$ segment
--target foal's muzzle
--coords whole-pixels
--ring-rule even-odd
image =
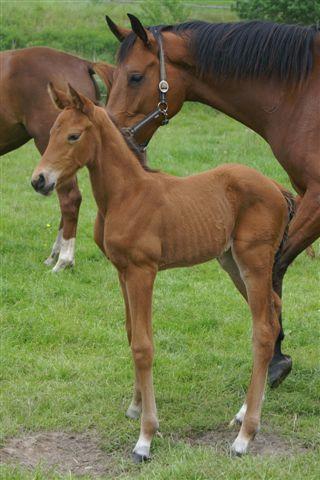
[[[45,177],[42,173],[37,176],[38,177],[32,178],[31,184],[35,191],[40,193],[44,195],[49,195],[53,190],[55,186],[55,182],[50,182],[52,183],[47,182]]]

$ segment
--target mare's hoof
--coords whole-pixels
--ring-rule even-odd
[[[290,356],[286,355],[281,355],[273,358],[269,366],[268,377],[268,383],[271,388],[276,388],[282,383],[292,370],[292,360]]]
[[[56,261],[58,257],[57,255],[50,255],[44,262],[45,265],[49,266],[53,265]]]
[[[135,452],[133,452],[132,455],[132,459],[135,464],[137,464],[149,461],[151,456],[141,455]]]

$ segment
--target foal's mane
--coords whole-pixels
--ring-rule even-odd
[[[311,71],[313,66],[313,50],[314,39],[319,29],[315,26],[288,25],[262,21],[253,21],[226,23],[210,23],[202,21],[192,21],[173,25],[158,26],[162,32],[168,31],[186,37],[190,51],[196,63],[197,73],[202,77],[206,75],[213,75],[218,78],[229,77],[237,78],[256,77],[274,77],[284,82],[299,82],[305,79]],[[123,62],[131,50],[137,37],[132,32],[123,40],[118,53],[118,63]]]

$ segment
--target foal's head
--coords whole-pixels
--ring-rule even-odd
[[[121,43],[120,49],[118,53],[118,64],[113,73],[112,87],[107,104],[107,109],[120,127],[132,126],[157,108],[159,100],[159,84],[160,78],[159,47],[156,40],[150,30],[146,29],[137,18],[129,14],[132,30],[129,30],[116,26],[108,16],[107,22],[112,32]],[[181,108],[186,96],[187,73],[182,67],[180,60],[188,61],[189,54],[185,42],[181,37],[167,31],[162,34],[165,57],[166,72],[169,89],[167,93],[168,109],[168,114],[171,119]],[[161,117],[143,128],[136,136],[139,143],[149,140],[155,131],[161,125],[162,119]]]
[[[95,114],[95,105],[88,99],[77,92],[69,85],[69,95],[55,89],[51,83],[48,88],[49,93],[54,104],[62,111],[57,118],[50,132],[50,137],[48,146],[33,174],[31,183],[35,190],[44,195],[48,195],[56,188],[72,178],[79,169],[90,162],[94,155],[96,142],[96,137],[97,133],[93,121]]]

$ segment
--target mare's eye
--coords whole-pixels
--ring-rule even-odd
[[[135,85],[139,84],[142,80],[143,79],[143,75],[138,73],[133,73],[135,74],[131,74],[129,80],[130,84]]]
[[[68,141],[69,143],[73,143],[77,141],[80,138],[81,134],[81,133],[76,133],[68,135]]]

